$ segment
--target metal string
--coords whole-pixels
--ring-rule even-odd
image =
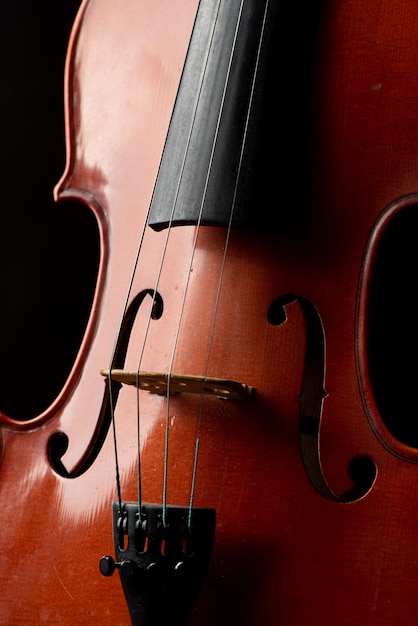
[[[212,146],[207,175],[199,212],[196,231],[189,266],[189,271],[181,308],[176,335],[171,357],[168,378],[169,383],[172,372],[172,368],[176,351],[189,283],[203,211],[217,141],[229,80],[235,47],[242,14],[243,0],[242,0],[235,31],[232,49],[230,56],[216,128]],[[233,206],[230,214],[223,257],[216,298],[214,313],[212,321],[204,374],[204,378],[206,377],[213,338],[221,288],[234,209],[237,185],[236,183]],[[191,526],[192,509],[194,497],[200,441],[200,435],[203,410],[203,399],[204,393],[202,387],[199,416],[195,444],[191,489],[189,504],[188,525]],[[169,430],[170,396],[168,383],[167,392],[166,423],[164,466],[163,520],[165,524],[167,498],[168,455],[169,441]],[[241,167],[243,149],[242,145],[240,163]]]
[[[122,496],[118,450],[115,414],[115,405],[113,400],[112,385],[112,373],[113,365],[115,360],[118,342],[125,317],[127,312],[137,267],[139,262],[139,258],[145,236],[146,228],[149,217],[150,207],[147,212],[147,218],[144,222],[141,233],[139,246],[137,251],[124,305],[119,328],[119,332],[115,341],[109,364],[108,388],[109,396],[109,404],[113,438],[113,443],[115,462],[115,476],[119,510],[122,511]]]
[[[163,525],[166,525],[168,474],[170,396],[170,380],[181,327],[197,241],[214,154],[227,89],[238,30],[242,14],[243,0],[241,0],[241,5],[221,103],[203,195],[201,202],[192,249],[186,283],[183,295],[178,323],[169,365],[167,388],[164,453],[163,510]],[[142,347],[139,357],[136,375],[137,401],[137,435],[138,457],[137,477],[138,487],[138,516],[141,521],[141,492],[140,413],[140,370],[152,317],[152,313],[165,259],[181,182],[184,171],[188,148],[186,147],[181,168],[181,172],[176,190],[156,281]],[[243,140],[233,201],[227,229],[224,251],[220,272],[205,364],[204,379],[207,374],[222,284],[235,206],[236,196],[241,169],[256,78],[268,4],[267,1],[265,11],[262,32],[260,39],[257,59]],[[116,482],[119,504],[122,509],[122,500],[114,406],[112,395],[111,374],[117,345],[116,341],[112,355],[108,378],[110,407],[113,436],[116,472]],[[202,389],[195,445],[189,505],[188,523],[191,527],[193,503],[195,492],[203,411],[204,394]],[[189,146],[194,125],[200,96],[202,89],[220,6],[222,0],[218,0],[216,14],[206,52],[186,146]],[[122,323],[126,314],[139,264],[139,260],[149,220],[152,203],[150,203],[142,231],[122,316]]]
[[[166,255],[176,207],[188,150],[190,144],[200,97],[204,82],[204,77],[206,72],[216,24],[218,17],[221,0],[218,0],[216,11],[216,18],[213,24],[212,30],[205,53],[203,66],[200,77],[199,86],[195,102],[184,155],[181,167],[181,171],[175,193],[166,235],[160,266],[155,285],[152,305],[145,332],[144,339],[138,362],[136,373],[137,401],[137,434],[138,456],[138,510],[139,519],[141,519],[141,482],[140,443],[140,370],[150,326],[152,308],[159,285]],[[167,383],[167,406],[165,430],[163,484],[163,517],[162,521],[164,526],[166,525],[167,495],[168,454],[169,440],[169,405],[170,381],[172,370],[172,366],[187,292],[197,239],[197,234],[193,243],[186,287],[181,308],[180,319],[176,333],[175,342],[170,362]],[[200,208],[199,221],[200,223],[203,207],[203,203]],[[147,221],[149,221],[149,212]]]
[[[242,170],[242,165],[251,112],[251,107],[254,99],[255,85],[260,60],[261,50],[266,23],[268,8],[270,0],[267,0],[265,8],[261,32],[258,46],[257,57],[254,71],[250,96],[239,162],[238,172],[236,180],[231,212],[230,214],[224,251],[218,285],[216,298],[206,359],[204,374],[204,379],[207,375],[210,356],[214,335],[216,321],[226,261],[229,242],[232,228],[232,224],[236,203],[236,199],[240,175]],[[199,417],[197,429],[197,434],[195,442],[195,450],[189,504],[188,523],[189,529],[192,524],[192,515],[196,484],[198,460],[200,445],[200,438],[203,415],[203,405],[204,395],[201,393]],[[237,29],[238,31],[239,19],[238,21]]]

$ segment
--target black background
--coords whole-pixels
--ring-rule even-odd
[[[53,200],[53,188],[63,172],[65,161],[63,98],[63,83],[65,56],[70,32],[80,0],[11,1],[1,3],[0,14],[1,40],[1,109],[0,284],[0,410],[12,417],[22,419],[37,415],[55,398],[67,376],[80,342],[89,309],[94,282],[97,253],[96,227],[91,214],[86,208],[69,202],[56,204]]]

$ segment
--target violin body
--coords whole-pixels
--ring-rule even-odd
[[[119,576],[105,577],[98,570],[101,557],[114,554],[112,504],[117,498],[115,480],[115,441],[123,500],[138,500],[137,467],[140,453],[143,502],[160,503],[165,492],[170,506],[189,506],[197,435],[200,447],[193,506],[216,510],[216,526],[209,567],[188,621],[191,626],[215,624],[311,626],[335,623],[346,626],[362,623],[414,625],[416,617],[418,515],[414,492],[418,483],[417,452],[405,418],[402,436],[395,428],[408,408],[412,390],[397,381],[399,404],[392,402],[389,421],[376,365],[380,360],[395,377],[409,369],[399,360],[391,367],[400,345],[393,338],[411,318],[404,300],[394,297],[381,312],[381,262],[410,241],[418,187],[417,58],[418,8],[412,0],[396,4],[374,0],[366,10],[353,1],[319,3],[314,15],[306,6],[302,89],[292,71],[292,55],[277,59],[277,89],[284,89],[270,108],[277,151],[268,155],[270,181],[254,209],[254,228],[229,230],[223,225],[182,225],[167,229],[144,229],[197,12],[198,0],[126,0],[117,7],[109,0],[86,0],[80,8],[69,46],[66,77],[67,167],[55,191],[57,200],[77,199],[95,214],[100,234],[101,258],[92,312],[76,362],[60,395],[44,413],[26,422],[1,414],[0,516],[2,528],[0,624],[12,625],[54,623],[127,625],[131,620]],[[194,377],[220,380],[229,394],[231,380],[253,390],[247,397],[229,400],[220,394],[152,393],[122,383],[110,426],[104,376],[129,310],[134,310],[123,357],[123,370],[135,371],[141,351],[141,370],[167,375],[172,370],[187,386]],[[278,31],[289,45],[298,32],[294,9],[277,10]],[[400,222],[399,247],[392,245],[392,224]],[[394,269],[410,277],[411,269],[398,260]],[[155,290],[159,293],[160,312],[153,314]],[[384,327],[394,348],[386,352]],[[276,37],[276,54],[287,51]],[[138,392],[140,396],[140,429],[138,446]]]

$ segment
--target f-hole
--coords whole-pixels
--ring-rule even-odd
[[[62,458],[68,447],[69,443],[68,436],[62,432],[54,433],[48,443],[48,457],[52,467],[60,475],[67,478],[74,478],[79,476],[89,469],[96,459],[103,445],[111,423],[113,413],[122,384],[111,379],[106,381],[102,403],[96,427],[85,453],[73,470],[69,472],[62,462]],[[140,292],[133,300],[127,309],[123,319],[111,365],[111,369],[123,369],[133,325],[140,307],[148,295],[154,300],[152,304],[151,318],[155,320],[160,319],[163,313],[163,301],[161,295],[153,290],[147,289]]]
[[[318,493],[327,499],[332,501],[346,503],[358,500],[364,496],[373,486],[377,472],[375,464],[368,457],[355,457],[349,464],[347,472],[353,484],[349,490],[340,495],[335,494],[329,486],[323,473],[321,464],[319,436],[323,407],[323,401],[326,396],[325,385],[325,337],[324,330],[320,316],[315,306],[307,299],[299,295],[287,294],[274,301],[270,307],[268,314],[268,321],[274,325],[280,325],[287,320],[286,306],[295,301],[299,304],[303,313],[306,327],[306,345],[302,389],[298,399],[300,404],[299,427],[300,448],[303,463],[309,480]]]

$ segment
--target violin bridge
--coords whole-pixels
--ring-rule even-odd
[[[140,389],[152,393],[160,395],[174,395],[180,393],[190,393],[205,394],[217,397],[221,399],[240,400],[251,400],[255,391],[253,387],[234,381],[208,377],[149,372],[140,372],[117,369],[112,369],[110,375],[111,379],[119,383],[135,386]],[[109,378],[109,370],[102,370],[101,373],[104,377]]]

